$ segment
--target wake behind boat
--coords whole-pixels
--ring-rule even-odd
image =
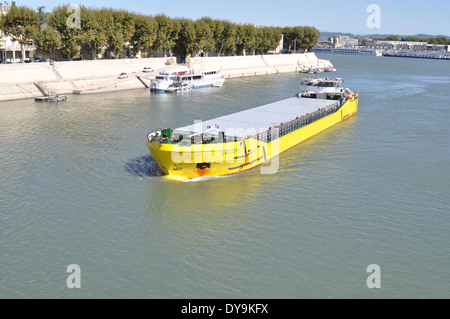
[[[302,92],[293,97],[284,100],[187,126],[174,129],[169,128],[154,130],[147,135],[147,143],[150,153],[163,173],[167,178],[175,180],[183,180],[206,176],[216,176],[229,175],[247,170],[268,162],[284,151],[355,114],[358,108],[358,94],[342,87],[342,80],[314,79],[315,86],[309,83],[302,83]]]

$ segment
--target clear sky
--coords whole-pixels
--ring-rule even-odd
[[[25,5],[35,9],[40,5],[46,6],[46,11],[50,11],[56,6],[60,5],[77,4],[97,8],[105,7],[119,9],[125,9],[132,12],[154,15],[163,13],[171,18],[184,17],[194,20],[206,16],[238,23],[250,23],[267,26],[293,26],[298,25],[313,26],[321,31],[344,32],[363,34],[382,33],[408,35],[423,33],[434,35],[441,34],[450,36],[450,24],[448,23],[450,14],[450,0],[322,0],[317,1],[291,0],[149,0],[135,0],[131,1],[119,0],[64,0],[16,0],[16,5]],[[373,12],[366,12],[370,4],[377,4],[380,9],[380,28],[369,28],[366,21]]]

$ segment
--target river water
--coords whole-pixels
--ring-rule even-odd
[[[163,180],[146,147],[146,133],[154,128],[182,126],[286,98],[296,94],[301,74],[284,74],[226,80],[225,87],[200,89],[181,94],[151,94],[145,89],[102,94],[69,96],[67,101],[57,104],[38,103],[28,100],[0,103],[0,298],[450,298],[450,198],[450,142],[450,62],[396,58],[334,55],[330,58],[339,71],[325,75],[344,78],[346,86],[360,93],[359,113],[280,155],[278,173],[270,175],[261,174],[260,168],[228,177],[188,182],[171,182]],[[67,266],[76,263],[80,268],[81,289],[69,289]],[[381,288],[368,289],[368,265],[378,264]]]

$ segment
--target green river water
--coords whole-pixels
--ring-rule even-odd
[[[220,88],[205,88],[177,94],[152,94],[146,89],[91,95],[69,95],[67,101],[55,104],[24,100],[0,103],[0,298],[450,298],[450,169],[450,61],[335,55],[330,58],[338,71],[324,75],[344,78],[346,86],[360,93],[358,114],[280,155],[278,173],[271,175],[261,175],[260,168],[228,177],[188,182],[163,181],[146,145],[146,132],[159,127],[179,127],[290,97],[297,93],[302,74],[286,74],[230,79]],[[67,265],[78,264],[81,270],[81,289],[68,289]],[[381,289],[369,289],[366,283],[370,264],[380,265]]]

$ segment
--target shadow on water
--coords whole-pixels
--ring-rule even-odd
[[[163,175],[161,171],[157,165],[154,159],[149,155],[145,155],[131,160],[125,163],[124,167],[127,172],[133,175],[144,177],[159,177]]]

